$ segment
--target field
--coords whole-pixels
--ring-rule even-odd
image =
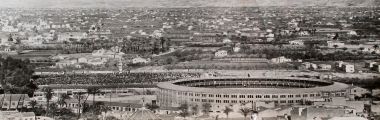
[[[236,62],[220,61],[216,61],[211,60],[207,61],[198,61],[184,62],[173,65],[167,65],[166,68],[169,69],[211,69],[230,70],[265,70],[263,69],[270,70],[274,69],[287,70],[294,70],[295,68],[293,65],[284,63],[282,64],[272,64],[265,62]]]

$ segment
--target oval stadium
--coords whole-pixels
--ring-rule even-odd
[[[284,77],[280,78],[264,77],[249,77],[244,78],[240,77],[215,77],[211,78],[190,78],[160,83],[157,85],[159,89],[158,92],[158,101],[161,107],[177,107],[180,105],[185,103],[190,104],[196,104],[198,105],[206,103],[210,103],[213,111],[221,111],[225,106],[235,104],[258,102],[272,102],[277,105],[296,104],[301,104],[305,101],[315,101],[322,100],[326,96],[346,96],[349,85],[341,83],[309,78],[304,78]]]

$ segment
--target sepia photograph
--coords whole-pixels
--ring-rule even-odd
[[[380,120],[380,0],[0,0],[0,120]]]

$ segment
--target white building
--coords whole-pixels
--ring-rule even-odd
[[[142,63],[147,63],[151,61],[148,59],[146,59],[139,57],[135,58],[133,58],[132,61],[133,64]]]
[[[344,71],[348,73],[352,73],[355,72],[355,68],[354,65],[353,65],[346,63],[347,64],[343,64],[343,66],[342,66]]]
[[[292,45],[304,45],[304,41],[302,40],[292,40],[294,41],[289,41],[289,44]]]
[[[277,58],[273,58],[272,57],[271,62],[279,64],[277,63],[283,63],[290,62],[293,60],[283,57],[285,56],[282,56]]]
[[[12,26],[3,26],[2,29],[3,32],[17,32],[20,31],[16,28]]]
[[[65,32],[67,33],[62,33],[58,34],[58,41],[68,41],[72,40],[79,41],[82,39],[87,37],[87,33],[77,32]]]
[[[220,50],[215,53],[215,57],[224,57],[228,55],[228,52],[225,50]]]
[[[380,72],[380,64],[378,62],[376,65],[375,63],[371,69],[377,72]]]
[[[327,41],[327,46],[330,48],[335,48],[336,45],[337,47],[338,48],[342,48],[346,45],[344,43],[337,41]]]
[[[332,66],[328,64],[319,64],[318,67],[320,70],[331,70]]]
[[[351,73],[355,72],[355,66],[348,63],[341,61],[339,61],[336,63],[338,68],[341,70],[342,70],[347,73]]]

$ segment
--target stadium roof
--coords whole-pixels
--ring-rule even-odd
[[[179,91],[188,92],[208,93],[221,94],[274,94],[290,94],[288,93],[297,94],[310,93],[314,93],[322,91],[341,91],[346,89],[350,86],[349,85],[341,83],[335,82],[331,85],[318,87],[308,88],[217,88],[195,87],[190,87],[178,85],[175,85],[174,83],[182,81],[200,80],[205,79],[203,80],[211,79],[209,80],[216,79],[252,79],[252,80],[256,79],[260,79],[260,78],[261,77],[251,78],[228,78],[222,77],[224,78],[203,78],[183,79],[174,81],[158,83],[160,84],[156,85],[160,88]],[[261,78],[262,79],[288,79],[298,80],[317,81],[324,82],[323,80],[304,78],[296,78],[286,77],[278,78],[265,77]]]

